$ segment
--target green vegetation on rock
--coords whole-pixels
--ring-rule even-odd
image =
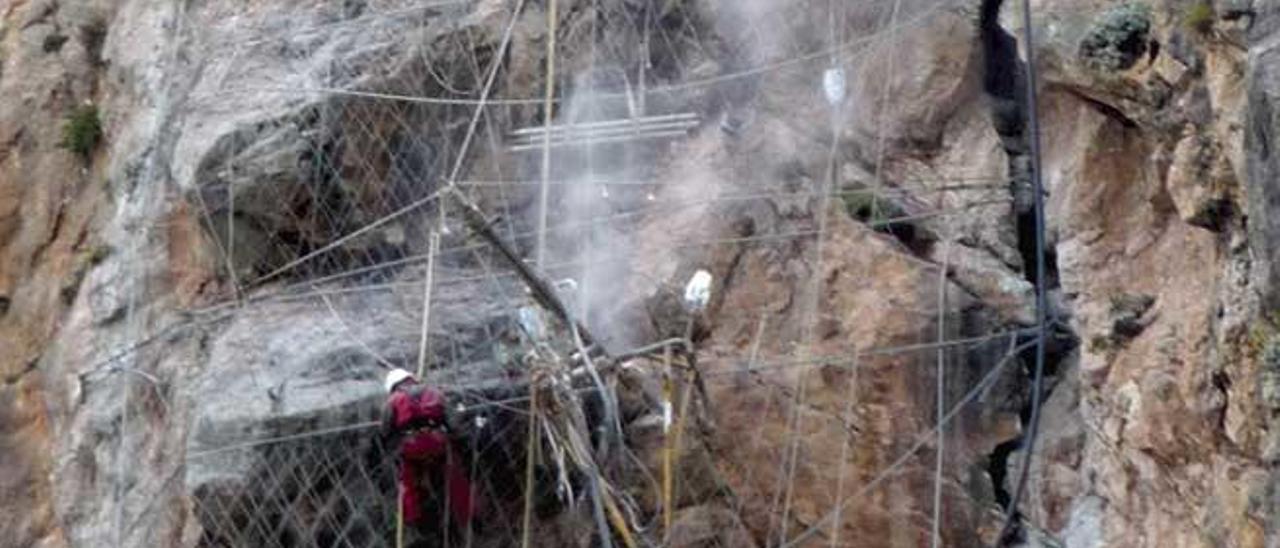
[[[846,210],[850,216],[861,222],[875,224],[883,221],[886,217],[885,200],[876,196],[875,192],[869,189],[859,189],[845,190],[841,194]]]
[[[1079,49],[1079,56],[1086,65],[1097,70],[1112,72],[1130,68],[1147,52],[1152,22],[1151,10],[1146,4],[1131,2],[1113,7],[1100,14],[1094,21],[1081,42]]]
[[[62,139],[60,146],[81,156],[87,158],[96,146],[101,138],[102,134],[101,122],[98,109],[95,105],[89,104],[77,108],[68,116],[62,128]]]
[[[1201,1],[1195,4],[1187,10],[1183,17],[1183,24],[1186,29],[1201,34],[1206,34],[1210,32],[1216,18],[1216,14],[1212,5],[1208,2]]]

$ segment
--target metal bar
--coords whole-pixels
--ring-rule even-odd
[[[550,170],[551,130],[553,117],[555,81],[556,25],[557,0],[548,0],[547,17],[548,40],[547,45],[546,88],[544,100],[544,126],[546,130],[542,141],[541,182],[538,215],[538,227],[535,254],[535,263],[540,267],[545,264],[546,254],[546,238],[550,188],[549,186]]]
[[[937,430],[934,470],[934,486],[932,516],[931,548],[937,548],[942,545],[941,527],[942,505],[942,475],[944,460],[945,427],[939,426]],[[938,277],[938,305],[937,340],[940,344],[946,340],[946,329],[948,269],[950,265],[951,239],[947,239],[943,252],[943,259]],[[943,417],[946,403],[945,392],[945,367],[947,348],[940,346],[936,352],[936,420],[939,425],[943,424]]]
[[[602,125],[595,127],[590,127],[586,124],[579,126],[558,126],[552,129],[536,128],[530,128],[509,133],[508,137],[515,139],[539,139],[548,134],[554,137],[559,136],[590,133],[625,131],[654,127],[676,125],[688,125],[693,126],[701,123],[700,119],[687,119],[656,121],[641,121]]]
[[[663,352],[664,374],[663,385],[663,428],[664,432],[662,493],[663,529],[665,538],[669,539],[672,527],[674,510],[673,505],[673,436],[670,430],[674,405],[674,375],[670,345],[664,345]]]
[[[435,265],[435,261],[440,245],[440,234],[433,231],[430,236],[426,277],[424,285],[423,310],[423,318],[421,324],[421,333],[417,374],[420,379],[425,375],[429,336],[429,326]]]
[[[537,426],[538,420],[537,410],[538,406],[538,391],[536,382],[531,382],[529,386],[530,390],[530,415],[528,421],[525,476],[524,489],[524,500],[522,522],[522,533],[521,548],[529,548],[531,539],[535,459],[536,452],[540,444],[540,431]]]
[[[644,124],[666,123],[678,121],[697,121],[700,116],[696,113],[691,112],[663,115],[616,119],[603,121],[529,127],[513,130],[508,134],[513,136],[541,134],[547,132],[564,132],[615,127],[627,127]]]
[[[550,140],[554,142],[560,142],[572,140],[585,140],[595,137],[604,138],[622,135],[650,133],[673,130],[689,130],[697,127],[697,122],[674,122],[657,125],[649,125],[632,128],[625,127],[601,129],[570,133],[558,133],[551,136]],[[511,141],[519,145],[532,144],[540,144],[547,139],[545,134],[533,136],[521,136]]]
[[[687,131],[669,131],[656,133],[637,135],[629,135],[603,139],[592,140],[590,144],[605,144],[629,141],[636,141],[648,139],[657,139],[681,137],[687,135]],[[581,146],[587,144],[585,141],[564,141],[551,144],[553,147],[574,146]],[[510,148],[509,150],[514,152],[530,150],[534,148],[538,145],[518,145]]]

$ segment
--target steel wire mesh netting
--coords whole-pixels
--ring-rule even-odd
[[[222,23],[187,30],[192,45],[214,59],[192,95],[191,110],[220,113],[220,123],[185,192],[218,255],[218,294],[201,313],[227,323],[232,342],[210,351],[235,356],[239,344],[273,359],[202,374],[211,401],[232,390],[261,396],[242,413],[263,412],[249,427],[235,409],[208,407],[224,423],[192,425],[183,477],[198,546],[397,546],[399,464],[373,422],[383,395],[378,382],[387,367],[429,367],[431,382],[449,387],[451,410],[471,410],[455,426],[457,456],[480,493],[483,508],[472,528],[451,525],[437,497],[429,527],[405,527],[408,546],[520,546],[524,514],[532,508],[538,540],[583,544],[620,527],[650,541],[662,537],[663,421],[662,376],[673,371],[648,363],[630,389],[625,444],[604,463],[565,464],[561,424],[542,417],[529,443],[529,352],[537,341],[521,315],[537,304],[495,244],[477,238],[459,214],[460,203],[481,205],[494,233],[517,254],[534,255],[539,182],[548,183],[551,253],[538,272],[557,281],[576,277],[608,288],[613,264],[636,258],[630,245],[602,245],[597,234],[634,231],[640,218],[698,207],[789,199],[802,203],[840,196],[823,187],[795,189],[730,188],[705,196],[654,196],[667,182],[653,168],[667,152],[662,143],[628,144],[622,121],[644,120],[640,108],[662,113],[645,138],[679,139],[698,131],[732,131],[734,101],[776,81],[820,82],[830,58],[867,51],[890,25],[890,8],[878,4],[843,21],[864,35],[838,43],[824,34],[761,30],[761,21],[807,28],[817,20],[799,2],[737,21],[732,39],[752,47],[728,56],[706,19],[716,16],[696,2],[578,1],[560,30],[556,130],[565,137],[547,181],[539,181],[544,78],[539,13],[514,14],[517,2],[369,1],[253,5],[210,3],[198,18]],[[757,360],[743,351],[696,390],[691,379],[678,379],[675,394],[732,394],[749,389],[758,396],[741,410],[752,452],[742,461],[715,461],[717,448],[694,437],[712,412],[688,403],[690,439],[673,464],[686,479],[673,487],[675,503],[691,507],[714,502],[734,511],[723,526],[782,541],[800,527],[778,521],[797,475],[776,465],[797,460],[801,481],[817,483],[815,467],[837,465],[833,456],[809,457],[813,440],[853,443],[856,421],[842,400],[802,402],[805,387],[839,379],[857,360]],[[1000,203],[1001,180],[974,180],[981,192],[868,220],[870,224],[957,214]],[[723,247],[818,239],[820,230],[803,226],[764,234],[689,239],[678,246],[708,256]],[[608,433],[605,404],[580,369],[570,382],[591,421],[584,446],[599,446]],[[874,477],[857,477],[846,485],[808,487],[815,521]],[[617,507],[592,515],[592,472],[607,479]],[[550,353],[566,362],[580,349],[563,328]],[[587,305],[570,283],[556,288],[576,313]],[[532,493],[524,492],[529,448],[538,453]],[[934,348],[906,348],[894,366],[916,361]],[[708,545],[735,545],[716,531],[694,533]],[[278,339],[323,348],[274,351]],[[706,71],[722,53],[731,59],[716,73]],[[799,412],[808,426],[781,430]],[[622,140],[603,147],[590,142],[601,135]],[[290,325],[294,314],[307,316],[315,325]],[[916,1],[915,12],[926,13],[939,6]],[[730,485],[753,502],[733,501]],[[573,123],[596,129],[574,137]]]
[[[396,492],[394,462],[383,459],[364,458],[367,452],[382,450],[366,435],[339,434],[312,439],[275,443],[256,449],[232,450],[247,454],[235,456],[255,460],[254,474],[240,479],[253,485],[207,485],[194,495],[203,502],[195,509],[204,531],[200,544],[210,546],[388,546],[388,531],[395,531],[395,498],[385,494]]]
[[[201,525],[200,546],[342,546],[363,547],[396,546],[399,462],[378,437],[376,428],[369,427],[340,432],[298,436],[292,439],[271,441],[250,447],[233,448],[193,457],[187,466],[218,466],[227,461],[240,461],[250,472],[224,481],[208,481],[191,494],[197,502],[194,515]],[[471,437],[471,444],[456,453],[485,506],[469,528],[443,519],[449,501],[437,484],[425,492],[424,505],[429,511],[425,524],[408,524],[403,531],[409,546],[437,545],[445,540],[444,530],[451,532],[460,546],[471,536],[474,546],[507,546],[515,534],[505,508],[522,498],[511,471],[521,465],[493,444]]]

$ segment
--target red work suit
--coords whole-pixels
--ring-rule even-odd
[[[443,394],[426,386],[407,381],[398,386],[389,397],[383,421],[384,430],[400,440],[401,467],[399,480],[401,501],[405,523],[422,525],[428,516],[426,506],[432,494],[439,495],[442,487],[445,495],[436,497],[442,509],[446,504],[457,526],[464,527],[471,521],[476,509],[476,497],[463,465],[444,430],[445,402]]]

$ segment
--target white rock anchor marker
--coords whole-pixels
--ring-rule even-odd
[[[684,295],[685,305],[689,312],[697,312],[703,310],[709,301],[711,294],[711,287],[713,279],[711,274],[705,270],[699,269],[691,278],[685,288]]]

